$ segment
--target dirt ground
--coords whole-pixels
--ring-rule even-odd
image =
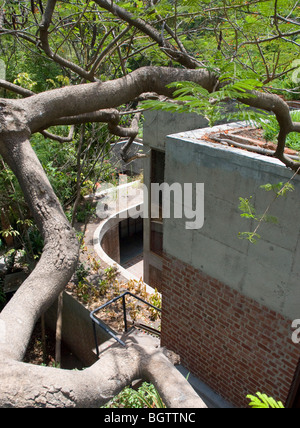
[[[120,274],[115,267],[109,266],[98,258],[94,252],[90,237],[91,229],[90,233],[86,233],[81,247],[80,258],[77,270],[70,281],[67,285],[65,290],[91,311],[99,307],[118,296],[124,292],[129,291],[155,306],[161,307],[160,294],[149,295],[146,290],[146,286],[142,280],[138,281],[124,279]],[[43,335],[42,323],[40,319],[34,330],[26,355],[25,361],[34,364],[43,364],[49,366],[55,366],[55,333],[46,328],[46,330]],[[160,312],[156,311],[139,301],[129,296],[126,297],[127,316],[128,328],[134,324],[142,324],[159,331],[161,321]],[[99,318],[117,332],[120,333],[124,331],[124,323],[122,301],[120,300],[99,313]],[[90,229],[97,225],[97,220],[95,219],[90,222]],[[71,353],[68,349],[64,349],[65,359],[68,355],[68,361]],[[76,225],[77,230],[83,230],[83,225]]]

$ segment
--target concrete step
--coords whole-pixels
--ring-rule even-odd
[[[133,343],[145,347],[156,347],[156,348],[160,347],[160,338],[151,335],[134,327],[133,327],[127,332],[116,336],[126,344],[124,345],[128,345]],[[118,347],[123,346],[113,338],[112,338],[107,341],[99,345],[99,356],[110,348]],[[93,349],[94,353],[97,354],[96,349]]]

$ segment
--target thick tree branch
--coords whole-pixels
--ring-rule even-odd
[[[143,67],[131,73],[124,77],[112,81],[92,83],[66,87],[42,93],[20,101],[24,109],[28,112],[27,119],[31,132],[36,132],[40,129],[45,129],[52,123],[63,117],[72,116],[77,116],[81,114],[92,113],[104,109],[115,108],[137,98],[142,94],[146,92],[154,92],[171,97],[174,91],[165,87],[172,82],[177,81],[192,81],[200,85],[209,91],[213,90],[217,81],[216,76],[206,70],[191,70],[157,67]]]
[[[0,79],[0,87],[6,90],[8,90],[24,97],[29,97],[36,94],[34,92],[23,88],[19,86],[9,82],[5,80]]]
[[[22,136],[28,130],[23,128],[23,132],[11,134],[0,139],[0,154],[18,178],[22,190],[44,240],[44,249],[40,260],[35,269],[1,313],[0,318],[6,325],[6,341],[0,345],[1,356],[9,356],[17,360],[22,360],[34,326],[37,320],[46,309],[54,300],[60,291],[62,291],[72,275],[76,267],[78,256],[78,241],[66,218],[58,200],[28,140]],[[8,121],[10,112],[7,110],[2,112]]]
[[[287,136],[292,132],[298,132],[299,128],[299,123],[293,123],[288,104],[281,98],[276,95],[255,91],[251,91],[251,98],[241,98],[239,101],[247,105],[270,112],[274,113],[278,122],[280,129],[277,142],[277,148],[274,156],[285,164],[289,168],[295,171],[299,171],[299,162],[295,162],[284,154]]]

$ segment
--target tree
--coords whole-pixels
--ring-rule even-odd
[[[41,1],[23,1],[11,2],[7,0],[1,14],[1,34],[5,44],[20,42],[22,46],[61,68],[72,84],[47,91],[37,92],[8,81],[0,80],[0,87],[15,94],[15,98],[1,98],[0,103],[0,154],[17,178],[29,208],[43,237],[44,245],[43,252],[35,269],[0,314],[0,406],[40,406],[87,407],[100,406],[134,379],[141,376],[153,380],[167,405],[175,406],[169,391],[180,387],[175,381],[172,365],[162,351],[140,349],[134,346],[108,352],[95,364],[80,373],[51,368],[32,366],[22,362],[35,323],[62,291],[74,272],[78,259],[78,240],[30,142],[32,135],[39,133],[55,138],[47,129],[52,126],[79,125],[90,123],[108,123],[110,132],[131,138],[138,132],[134,123],[124,127],[121,122],[120,110],[133,102],[136,106],[141,99],[163,97],[168,99],[174,97],[174,82],[192,82],[205,100],[211,105],[234,97],[243,104],[274,113],[280,126],[276,156],[292,169],[298,168],[298,164],[285,156],[284,151],[286,136],[291,132],[300,132],[300,124],[292,121],[287,103],[265,86],[275,79],[286,77],[293,69],[277,56],[272,71],[266,67],[268,50],[264,51],[266,43],[278,40],[286,42],[291,50],[298,43],[299,23],[293,16],[295,5],[285,4],[285,11],[290,10],[288,17],[280,15],[278,1],[238,1],[228,6],[226,1],[201,2],[202,9],[198,11],[199,2],[185,0],[180,4],[176,1],[137,1],[132,4],[102,0],[87,3],[50,0],[45,4]],[[208,35],[215,58],[197,58],[198,43],[191,50],[194,34],[200,35],[202,40]],[[257,23],[255,19],[268,24],[267,31],[252,37],[242,25],[242,19],[250,15],[249,28]],[[242,64],[238,54],[243,46],[248,46],[249,61]],[[259,52],[262,66],[259,70],[251,59],[250,50]],[[228,76],[228,63],[241,65],[237,76]],[[166,388],[159,375],[163,371],[172,375],[167,380],[174,386]],[[145,56],[146,65],[141,68],[138,64],[141,51]],[[262,84],[253,83],[253,73],[257,79],[267,74]],[[286,32],[286,21],[297,29]],[[195,402],[187,400],[183,405],[192,406]],[[154,55],[157,66],[153,66],[150,58]],[[223,25],[228,26],[228,37],[224,33]],[[229,39],[236,42],[232,51]],[[63,56],[66,47],[68,54]]]

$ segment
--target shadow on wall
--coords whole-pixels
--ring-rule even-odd
[[[143,249],[143,219],[137,220],[130,218],[130,209],[139,210],[142,214],[143,204],[138,204],[117,213],[116,213],[99,225],[94,234],[94,248],[100,259],[110,265],[117,265],[117,267],[122,276],[129,280],[139,280],[141,279],[131,273],[121,265],[126,263],[131,259],[141,254]]]

